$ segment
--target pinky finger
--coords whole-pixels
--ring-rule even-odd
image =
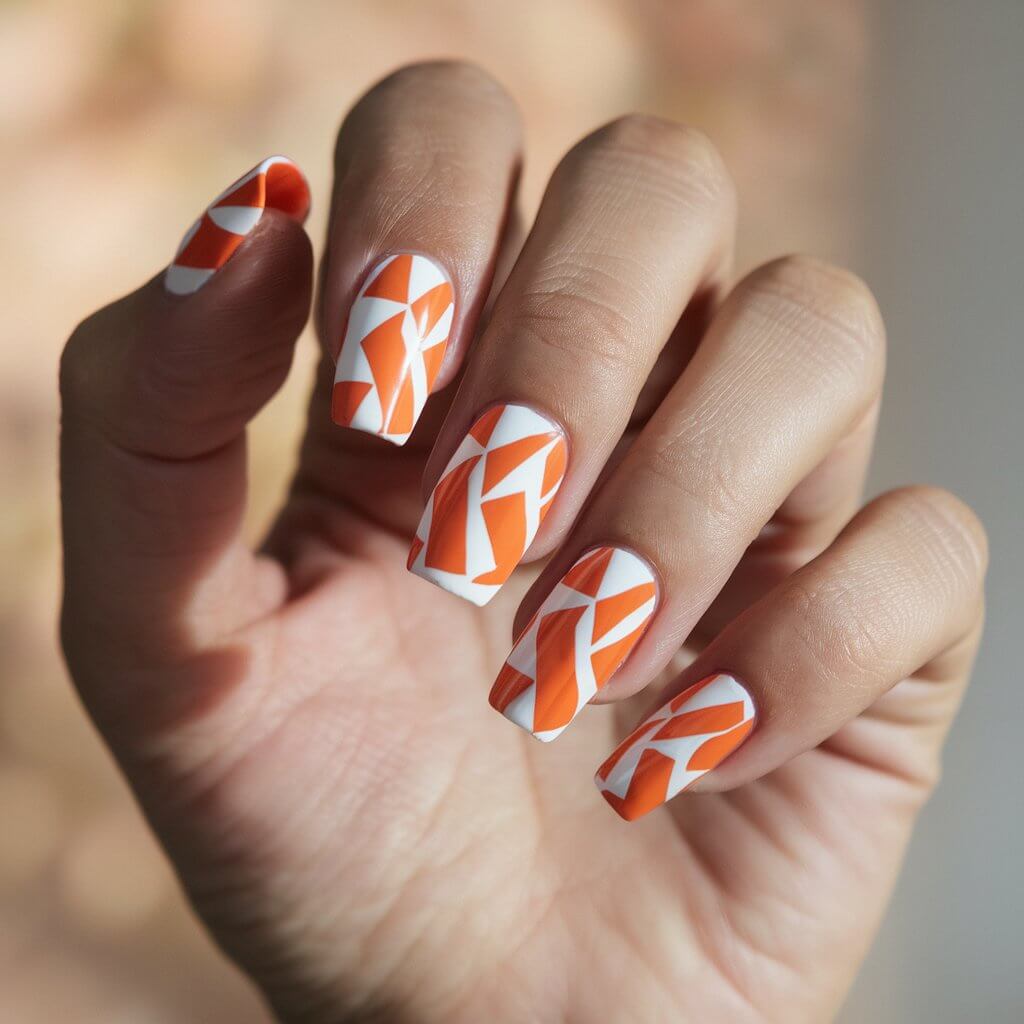
[[[639,817],[714,772],[700,789],[726,790],[761,777],[833,735],[901,681],[978,634],[987,551],[984,532],[974,514],[955,497],[938,489],[915,487],[884,494],[863,509],[824,553],[774,589],[732,622],[668,690],[669,700],[641,722],[600,767],[595,781],[606,800],[627,821]],[[900,727],[909,733],[898,743],[902,758],[931,759],[940,730],[914,731],[914,715],[908,715]],[[846,752],[866,761],[880,757],[864,734],[864,749]],[[914,771],[909,764],[880,764],[886,770]],[[944,704],[952,715],[956,701]]]

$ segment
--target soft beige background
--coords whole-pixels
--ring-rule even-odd
[[[992,555],[988,586],[988,624],[972,687],[946,750],[943,781],[921,821],[885,926],[844,1013],[841,1024],[962,1024],[1018,1024],[1024,1020],[1024,790],[1021,760],[1024,690],[1021,656],[1024,564],[1024,350],[1020,305],[1024,290],[1024,113],[1024,4],[1017,0],[983,0],[971,3],[907,0],[877,4],[868,140],[864,164],[863,249],[853,262],[873,286],[886,316],[890,345],[886,399],[871,485],[876,491],[910,479],[937,482],[958,491],[978,509],[990,533]]]
[[[316,197],[310,233],[322,238],[333,133],[343,111],[368,83],[403,62],[425,56],[465,55],[491,68],[524,107],[529,147],[525,191],[532,204],[557,156],[582,132],[630,108],[694,122],[713,136],[734,172],[741,194],[740,266],[798,248],[849,263],[867,277],[879,295],[892,335],[891,377],[873,488],[921,478],[953,486],[979,507],[993,534],[992,614],[977,684],[954,735],[944,784],[928,811],[879,944],[854,993],[843,1024],[1021,1020],[1021,852],[1017,741],[1024,708],[1011,638],[1020,613],[1021,546],[1021,348],[1010,320],[1021,285],[1020,111],[1024,6],[1018,0],[965,4],[910,0],[871,7],[860,0],[350,0],[22,0],[0,0],[0,274],[5,302],[0,350],[0,976],[0,1021],[132,1024],[257,1022],[265,1018],[244,982],[220,961],[185,910],[172,878],[70,692],[55,650],[54,615],[58,592],[55,503],[56,363],[61,343],[78,318],[157,271],[196,212],[229,181],[269,152],[286,151],[308,171]],[[266,518],[286,478],[314,347],[307,337],[292,379],[256,425],[253,530]]]

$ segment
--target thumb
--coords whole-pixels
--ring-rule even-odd
[[[260,164],[219,196],[189,230],[170,268],[135,292],[89,317],[75,330],[63,353],[60,376],[62,404],[61,457],[65,583],[62,633],[66,654],[79,683],[103,688],[111,667],[148,666],[188,655],[212,638],[238,627],[284,593],[280,573],[254,558],[239,540],[246,498],[244,429],[248,421],[278,389],[287,375],[296,339],[308,316],[312,274],[311,246],[300,224],[310,205],[305,179],[290,160],[275,157]]]

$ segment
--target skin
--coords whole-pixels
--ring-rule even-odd
[[[62,359],[62,472],[66,585],[61,635],[72,676],[206,926],[285,1021],[631,1021],[824,1022],[839,1008],[886,906],[916,815],[937,782],[941,745],[962,697],[981,631],[985,537],[975,517],[957,498],[932,487],[903,488],[857,509],[881,392],[885,337],[867,288],[848,273],[800,256],[774,262],[732,285],[729,268],[735,202],[725,168],[702,135],[652,118],[625,117],[579,142],[560,165],[523,250],[513,198],[519,157],[519,117],[499,86],[477,68],[443,62],[405,69],[373,88],[347,118],[339,137],[332,220],[315,304],[311,245],[300,225],[271,209],[214,278],[192,296],[167,295],[159,277],[80,324]],[[527,401],[559,420],[571,439],[570,473],[523,566],[490,605],[478,610],[405,573],[405,553],[425,496],[474,415],[494,400]],[[541,746],[488,708],[485,696],[514,635],[579,552],[594,543],[625,542],[649,559],[660,575],[661,603],[645,638],[598,699],[553,745]],[[436,394],[404,449],[331,425],[328,409],[334,359],[360,278],[382,253],[429,252],[456,283],[457,318]],[[592,786],[592,771],[643,714],[714,669],[733,671],[749,687],[759,714],[752,737],[692,791],[632,825],[618,820]],[[281,385],[312,303],[325,350],[294,483],[265,544],[254,553],[240,536],[246,497],[245,425]]]

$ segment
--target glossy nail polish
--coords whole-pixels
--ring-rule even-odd
[[[719,764],[745,740],[753,727],[755,711],[751,696],[739,681],[727,674],[715,674],[700,681],[678,695],[647,719],[623,741],[599,769],[595,781],[606,801],[626,820],[634,820],[686,789]]]
[[[332,396],[332,419],[339,425],[378,435],[398,445],[405,443],[420,416],[443,361],[454,316],[453,287],[443,270],[427,256],[403,253],[383,258],[371,271],[353,303],[338,359]]]
[[[509,577],[531,543],[562,482],[567,462],[567,442],[562,428],[527,406],[518,404],[501,404],[488,409],[474,424],[449,463],[433,491],[421,518],[408,560],[409,571],[479,606],[487,603]]]
[[[265,208],[279,209],[301,223],[306,218],[310,205],[310,194],[307,182],[298,167],[286,157],[274,156],[263,161],[234,183],[216,198],[184,235],[173,261],[164,274],[164,287],[173,294],[182,295],[196,292],[227,262],[245,237],[257,225]]]
[[[503,715],[544,742],[555,739],[622,664],[642,637],[654,612],[657,594],[656,578],[648,563],[627,549],[604,545],[587,553],[574,564],[552,590],[514,646],[491,691],[490,702]]]

